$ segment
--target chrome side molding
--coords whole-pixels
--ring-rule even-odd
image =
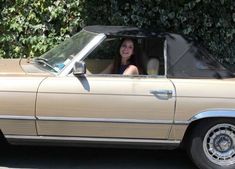
[[[226,118],[235,118],[235,109],[213,109],[209,110],[203,111],[194,116],[190,119],[189,118],[189,123],[190,123],[197,120],[207,118],[213,118],[217,117]]]
[[[28,120],[47,121],[57,121],[76,122],[93,122],[112,123],[128,123],[147,124],[154,124],[173,125],[187,125],[191,122],[189,121],[182,121],[164,120],[159,120],[141,119],[130,119],[112,118],[88,118],[70,117],[61,117],[43,116],[36,116],[38,117],[30,116],[24,116],[6,115],[0,115],[0,120]]]
[[[22,116],[8,115],[0,115],[0,120],[36,120],[35,116]]]
[[[76,122],[94,122],[111,123],[130,123],[147,124],[162,124],[171,125],[173,124],[173,120],[159,120],[141,119],[131,119],[113,118],[88,118],[70,117],[61,117],[43,116],[37,116],[37,120],[42,121],[59,121]]]

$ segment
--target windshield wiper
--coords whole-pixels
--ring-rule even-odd
[[[57,71],[53,66],[49,64],[47,59],[38,57],[34,59],[35,62],[43,64],[47,66],[53,70],[54,72],[58,73],[58,69]]]
[[[43,61],[47,63],[48,61],[48,59],[39,57],[37,57],[33,59],[38,61],[39,60]]]

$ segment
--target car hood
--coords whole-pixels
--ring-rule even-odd
[[[43,71],[35,66],[35,65],[27,61],[29,60],[26,59],[0,59],[0,74],[1,76],[6,75],[26,75],[28,74],[33,75],[50,74],[47,72]]]

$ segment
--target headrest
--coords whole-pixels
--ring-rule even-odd
[[[153,58],[149,59],[149,60],[147,64],[147,71],[148,75],[157,75],[159,70],[159,60],[156,58]]]

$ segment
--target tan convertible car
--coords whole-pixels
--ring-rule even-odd
[[[235,169],[235,79],[233,74],[218,62],[205,50],[193,41],[177,34],[148,31],[133,27],[111,26],[89,26],[63,43],[39,57],[32,59],[0,59],[0,130],[7,141],[13,144],[59,144],[76,145],[89,144],[101,146],[115,145],[175,148],[180,147],[185,148],[198,167],[204,169]],[[116,52],[116,48],[121,39],[127,37],[136,38],[140,50],[144,73],[140,75],[105,74],[101,72],[111,63]]]

